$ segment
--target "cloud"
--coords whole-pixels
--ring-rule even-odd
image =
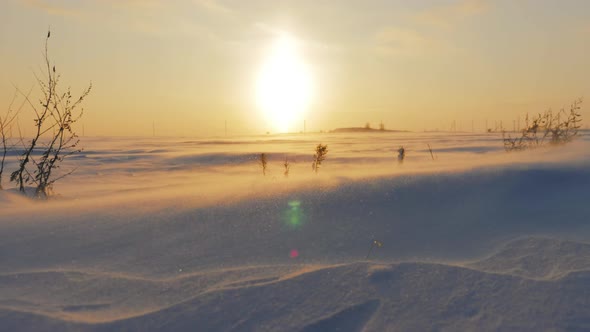
[[[68,16],[72,17],[81,15],[82,13],[78,10],[61,5],[53,3],[49,3],[48,1],[40,0],[21,0],[22,3],[29,7],[37,9],[46,12],[47,14],[59,16]]]
[[[438,5],[405,17],[408,19],[399,26],[381,28],[375,33],[373,38],[376,54],[384,56],[414,56],[455,52],[459,50],[450,42],[449,29],[454,29],[465,20],[471,17],[485,13],[490,7],[489,0],[454,0],[456,1],[445,5]]]
[[[586,36],[590,36],[590,23],[585,24],[581,25],[579,29],[579,33],[584,37]]]
[[[418,23],[433,25],[444,28],[451,28],[465,19],[474,16],[487,12],[491,6],[488,0],[459,0],[452,4],[441,6],[437,6],[417,14],[413,16],[413,20]]]
[[[116,7],[120,9],[129,10],[136,10],[147,11],[162,10],[166,4],[166,2],[159,0],[87,0],[87,2],[93,2],[96,4],[105,4],[107,9],[112,9],[110,8]]]
[[[122,10],[136,14],[146,13],[153,14],[155,11],[162,15],[162,11],[178,9],[182,4],[199,3],[204,2],[213,3],[213,0],[191,0],[181,1],[149,0],[78,0],[74,1],[58,0],[18,0],[26,6],[44,11],[49,14],[66,16],[70,16],[74,15],[79,16],[83,15],[92,16],[98,13],[115,12]]]
[[[207,10],[211,12],[223,14],[228,14],[232,12],[232,11],[229,7],[222,5],[219,1],[215,0],[193,0],[194,3],[198,6]]]
[[[435,39],[429,37],[415,30],[395,27],[388,27],[378,31],[374,36],[375,50],[378,55],[391,56],[399,56],[397,55],[408,56],[423,55],[435,49],[445,48],[443,43]]]
[[[63,0],[18,0],[25,6],[39,10],[51,15],[56,15],[75,18],[86,23],[96,23],[96,22],[119,29],[124,27],[132,31],[155,36],[162,36],[174,34],[181,34],[200,35],[206,38],[211,38],[211,32],[209,28],[191,20],[183,13],[187,12],[186,8],[193,8],[197,2],[206,5],[211,11],[214,6],[214,0],[192,0],[178,1],[154,0],[78,0],[70,2]],[[215,7],[218,11],[222,7]]]
[[[138,9],[146,11],[160,9],[164,3],[160,0],[92,0],[71,2],[61,1],[37,0],[20,0],[20,2],[27,6],[44,12],[51,15],[76,17],[85,16],[92,16],[97,14],[96,9],[105,8],[111,8],[116,7],[120,9],[131,10],[138,10]],[[87,6],[92,4],[104,6],[98,7]]]

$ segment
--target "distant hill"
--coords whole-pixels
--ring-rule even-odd
[[[348,128],[338,128],[331,131],[329,132],[336,133],[341,133],[362,132],[408,132],[410,131],[404,130],[392,130],[384,129],[384,130],[372,128],[358,127],[350,127]]]

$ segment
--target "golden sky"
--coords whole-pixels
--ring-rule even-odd
[[[308,130],[327,130],[347,126],[362,126],[368,121],[376,128],[381,120],[391,129],[423,130],[448,129],[454,119],[460,129],[471,130],[472,120],[476,130],[483,131],[485,120],[490,124],[501,121],[511,130],[513,120],[525,114],[566,106],[576,97],[590,96],[590,0],[342,0],[338,1],[220,0],[1,0],[0,9],[0,112],[7,108],[16,85],[25,90],[31,87],[42,60],[41,54],[46,30],[51,26],[50,54],[65,83],[80,92],[92,80],[93,90],[85,104],[84,127],[87,135],[151,135],[154,121],[158,135],[185,136],[223,135],[225,120],[230,134],[257,134],[275,130],[262,117],[255,90],[257,78],[277,39],[286,33],[297,41],[299,57],[306,65],[313,83],[313,95],[305,116]],[[584,123],[590,124],[589,99],[583,109]],[[292,131],[302,130],[299,119],[288,128]]]

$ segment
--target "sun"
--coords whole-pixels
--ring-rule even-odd
[[[275,130],[279,132],[286,132],[302,120],[309,107],[312,94],[312,84],[311,75],[306,65],[299,56],[296,40],[287,35],[282,35],[275,42],[268,57],[261,68],[256,83],[256,97],[258,106],[268,124]]]

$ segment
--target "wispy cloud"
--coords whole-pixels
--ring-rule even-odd
[[[590,36],[590,23],[586,23],[581,25],[580,25],[578,30],[581,35],[584,36]]]
[[[416,30],[396,27],[388,27],[380,30],[375,34],[374,39],[375,51],[378,55],[385,56],[418,56],[432,53],[435,51],[439,52],[448,50],[451,48],[440,40],[430,37]]]
[[[452,3],[444,5],[437,5],[407,16],[408,20],[403,21],[397,26],[390,26],[379,29],[373,37],[376,54],[387,56],[414,56],[430,54],[438,54],[452,52],[458,49],[450,42],[449,29],[454,29],[465,20],[471,17],[485,13],[490,9],[490,0],[457,0]]]
[[[77,9],[69,8],[63,5],[59,5],[55,3],[51,3],[47,1],[41,0],[21,0],[22,3],[29,7],[46,12],[47,14],[59,16],[78,16],[83,13]]]
[[[24,6],[42,11],[50,15],[70,17],[83,21],[87,23],[100,21],[104,25],[116,27],[118,29],[124,27],[132,31],[154,36],[163,36],[173,34],[186,34],[203,36],[205,38],[212,38],[212,33],[209,28],[189,19],[186,15],[182,15],[184,8],[192,8],[200,3],[209,7],[201,10],[214,10],[223,11],[223,7],[215,6],[216,2],[212,0],[187,0],[183,2],[178,1],[154,0],[90,0],[71,2],[60,0],[19,0]]]
[[[96,9],[105,8],[111,8],[115,7],[120,9],[131,10],[153,10],[161,8],[163,4],[163,0],[94,0],[70,2],[60,1],[38,0],[18,0],[28,7],[43,11],[47,14],[61,16],[91,16],[96,14]]]
[[[229,7],[222,4],[219,1],[215,0],[193,0],[194,3],[198,6],[207,10],[211,12],[225,14],[230,14],[232,11]]]
[[[437,6],[412,16],[414,21],[420,23],[434,25],[445,28],[451,28],[466,18],[485,13],[492,7],[488,0],[460,0],[449,5],[441,6]]]
[[[174,6],[170,4],[166,7],[166,2],[162,0],[87,0],[88,3],[93,3],[98,6],[95,8],[110,9],[116,8],[122,10],[131,11],[152,12],[158,10],[163,10],[167,7],[171,7]]]

